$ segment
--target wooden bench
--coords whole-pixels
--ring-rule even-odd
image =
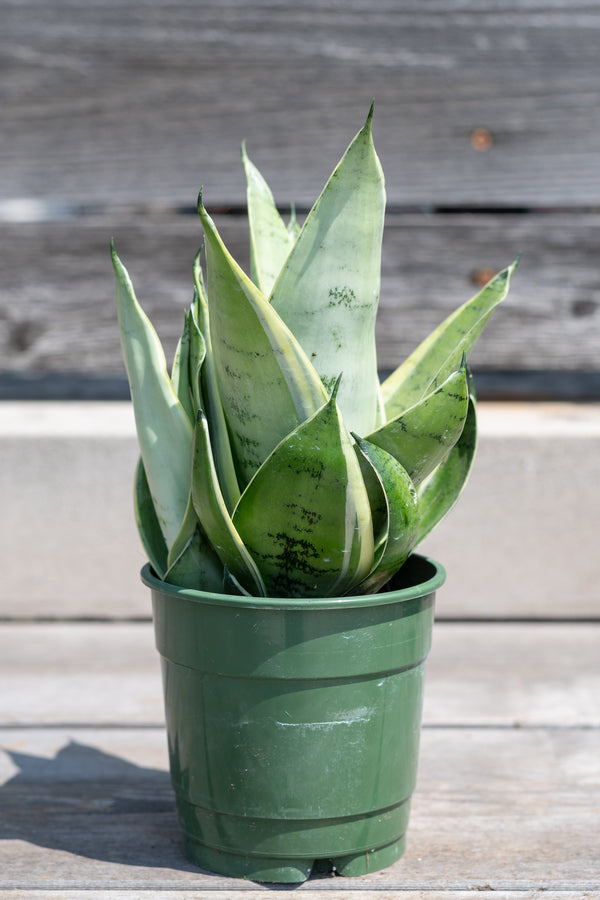
[[[378,340],[382,370],[391,370],[433,326],[487,277],[523,253],[513,287],[472,357],[482,398],[480,454],[464,498],[424,548],[445,563],[449,581],[439,593],[433,647],[428,668],[420,772],[405,857],[390,869],[356,880],[316,875],[297,891],[309,900],[398,895],[409,900],[600,897],[600,510],[597,461],[600,438],[600,168],[600,2],[430,3],[349,0],[343,4],[227,1],[211,4],[141,0],[123,5],[75,0],[0,0],[0,53],[5,65],[0,108],[0,540],[0,900],[78,899],[267,898],[273,890],[198,871],[182,856],[168,774],[159,670],[147,595],[137,576],[143,561],[131,510],[131,479],[137,448],[119,348],[108,243],[113,238],[171,355],[190,296],[191,261],[202,237],[193,206],[199,186],[234,254],[247,262],[240,141],[271,183],[278,203],[306,212],[375,98],[374,138],[387,175],[388,208]]]

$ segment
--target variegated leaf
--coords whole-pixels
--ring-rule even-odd
[[[507,295],[511,276],[517,264],[518,260],[494,277],[479,293],[456,310],[434,331],[413,352],[386,380],[382,386],[387,418],[394,418],[417,403],[441,384],[459,366],[462,357],[467,355],[484,328],[494,310]]]
[[[163,578],[168,566],[168,549],[155,511],[142,460],[140,456],[136,468],[134,482],[134,514],[141,540],[149,561],[159,578]]]
[[[476,409],[475,399],[471,395],[466,422],[460,438],[442,462],[418,488],[419,499],[421,511],[421,518],[417,543],[423,540],[446,515],[457,501],[466,483],[475,456],[477,440]]]
[[[379,297],[381,252],[385,207],[384,178],[371,135],[372,108],[366,124],[352,142],[308,216],[292,250],[272,290],[271,303],[294,334],[313,363],[326,387],[330,389],[341,371],[344,376],[338,400],[347,427],[364,435],[376,427],[378,382],[374,328]]]
[[[128,274],[111,243],[111,251],[116,280],[117,310],[122,350],[130,386],[138,438],[145,471],[157,518],[168,547],[177,536],[185,514],[189,493],[191,444],[193,431],[187,414],[177,397],[167,370],[163,348],[153,327],[138,302]]]
[[[401,463],[416,486],[438,465],[461,435],[467,414],[469,395],[466,365],[457,370],[439,388],[402,414],[368,436],[368,441],[385,450]]]
[[[292,333],[224,247],[213,222],[199,200],[199,213],[206,234],[207,286],[210,338],[218,389],[229,431],[236,468],[240,482],[245,485],[279,441],[299,424],[315,412],[327,399],[327,394],[317,374]]]
[[[193,406],[190,379],[190,313],[186,311],[184,315],[184,328],[176,349],[171,372],[171,379],[175,392],[191,423],[195,422],[195,416]]]
[[[252,278],[265,297],[269,296],[274,283],[293,245],[295,239],[293,226],[288,230],[276,207],[271,191],[263,177],[247,155],[245,145],[242,145],[242,157],[246,176],[248,213],[250,237],[251,270]]]
[[[374,555],[372,525],[368,498],[356,456],[336,403],[335,392],[329,402],[306,422],[299,426],[278,445],[256,474],[243,493],[233,516],[234,524],[261,572],[269,596],[296,597],[314,597],[342,595],[370,572]]]
[[[255,596],[264,596],[265,588],[255,563],[235,528],[226,506],[219,483],[213,457],[207,419],[200,411],[194,434],[192,476],[192,498],[195,511],[203,529],[223,564],[246,591]]]
[[[224,575],[224,567],[199,523],[190,493],[185,516],[179,534],[169,550],[167,562],[168,567],[164,577],[165,581],[184,587],[208,591],[222,591]]]
[[[377,474],[386,500],[388,522],[387,535],[371,573],[353,590],[353,594],[374,593],[381,589],[405,562],[416,543],[419,527],[419,503],[416,489],[407,472],[400,463],[384,450],[367,441],[355,436],[359,450]]]
[[[207,300],[200,263],[200,252],[195,258],[193,267],[195,294],[191,314],[195,329],[201,333],[206,347],[206,354],[200,375],[200,383],[202,402],[197,404],[197,410],[202,408],[208,420],[213,456],[220,486],[227,509],[231,513],[240,496],[240,492],[234,464],[229,436],[218,388],[214,357],[211,350]]]

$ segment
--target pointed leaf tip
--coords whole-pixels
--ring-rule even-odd
[[[366,122],[366,126],[370,127],[371,129],[374,112],[374,109],[375,101],[373,100],[370,107]]]
[[[336,401],[337,396],[343,375],[342,371],[337,378],[333,386],[330,396],[329,402],[332,403]]]

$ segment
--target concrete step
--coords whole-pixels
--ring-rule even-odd
[[[600,489],[597,478],[600,441],[600,404],[487,403],[479,406],[480,446],[471,479],[456,508],[420,548],[441,561],[449,572],[447,582],[438,595],[438,615],[451,617],[538,617],[579,618],[600,617],[600,555],[597,551],[597,535],[600,530]],[[138,454],[131,404],[124,402],[0,402],[0,541],[3,563],[0,590],[0,617],[133,617],[150,615],[149,598],[137,575],[146,558],[136,533],[132,505],[132,477]]]

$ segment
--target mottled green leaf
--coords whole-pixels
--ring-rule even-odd
[[[167,568],[168,549],[157,518],[141,457],[140,456],[136,468],[134,482],[134,514],[140,537],[149,561],[159,578],[163,578]]]
[[[116,277],[117,308],[122,350],[129,381],[141,454],[156,515],[167,546],[175,540],[184,517],[189,494],[191,445],[193,430],[186,412],[178,399],[167,370],[163,348],[153,327],[137,301],[128,273],[111,245],[112,259]]]
[[[476,405],[473,395],[469,401],[469,407],[464,429],[459,439],[442,462],[418,488],[419,499],[421,511],[421,518],[417,543],[423,540],[446,515],[457,501],[466,483],[475,455],[477,440]]]
[[[426,338],[395,372],[388,377],[382,386],[387,418],[393,418],[411,407],[437,387],[458,367],[463,356],[467,355],[488,321],[493,311],[508,293],[510,278],[517,264],[518,260],[494,277],[479,293],[456,310],[434,331]]]
[[[194,434],[192,477],[192,498],[195,511],[203,529],[223,564],[246,591],[255,596],[264,596],[265,588],[257,568],[236,529],[228,512],[218,480],[212,452],[207,419],[200,410]]]
[[[318,376],[296,339],[261,293],[244,273],[225,248],[212,221],[200,201],[199,212],[206,236],[207,280],[210,338],[218,389],[229,431],[234,459],[240,482],[245,485],[279,441],[299,424],[315,412],[327,399],[327,394]]]
[[[256,474],[243,493],[233,515],[234,524],[261,572],[269,596],[314,597],[341,595],[368,574],[372,565],[374,549],[371,518],[367,494],[353,447],[340,415],[333,393],[331,400],[311,418],[299,426],[278,445]]]
[[[380,265],[385,206],[384,178],[371,135],[372,109],[365,126],[353,140],[309,214],[293,248],[272,290],[271,303],[292,331],[313,363],[327,388],[331,388],[340,372],[344,375],[338,401],[347,427],[365,435],[376,426],[378,380],[374,329],[380,289]]]
[[[248,213],[250,237],[251,270],[252,278],[265,297],[269,296],[274,283],[295,241],[294,228],[288,230],[277,209],[271,191],[262,175],[247,156],[245,145],[242,145],[242,158],[246,176]]]
[[[414,483],[418,484],[438,465],[461,435],[467,414],[469,395],[466,365],[463,365],[459,370],[450,375],[439,388],[402,414],[368,436],[367,440],[385,450],[401,463]]]
[[[386,451],[355,435],[358,448],[377,474],[386,500],[388,524],[386,537],[376,558],[374,568],[367,577],[353,589],[352,594],[373,593],[381,589],[405,562],[417,541],[419,526],[419,503],[415,487],[404,467]]]

